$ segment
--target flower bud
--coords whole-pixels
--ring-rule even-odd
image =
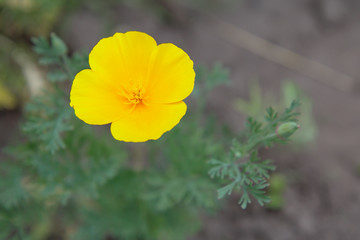
[[[300,126],[295,122],[287,122],[278,126],[276,130],[276,134],[278,138],[285,139],[291,136]]]

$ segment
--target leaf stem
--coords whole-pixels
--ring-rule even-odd
[[[272,133],[267,135],[266,136],[255,141],[249,144],[249,145],[246,149],[246,151],[244,155],[246,155],[250,153],[251,151],[252,150],[257,147],[264,142],[271,140],[277,137],[276,133]]]

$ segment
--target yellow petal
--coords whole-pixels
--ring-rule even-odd
[[[111,85],[104,81],[102,77],[90,69],[85,69],[78,73],[74,79],[70,95],[70,105],[74,108],[76,116],[88,124],[107,124],[116,120],[130,113],[133,108],[133,105],[127,104],[126,100],[115,91]]]
[[[185,115],[187,108],[185,102],[177,102],[179,103],[165,104],[148,105],[142,104],[138,104],[133,111],[126,117],[122,118],[117,121],[112,123],[111,128],[112,135],[115,139],[127,142],[142,142],[153,139],[154,140],[159,138],[167,131],[171,130],[174,126],[178,124],[181,118]]]
[[[146,101],[150,103],[172,103],[181,101],[187,97],[192,91],[194,86],[195,74],[193,67],[193,62],[183,50],[170,43],[158,45],[153,54],[151,61],[150,71],[148,77],[148,83],[146,87]]]
[[[125,33],[117,33],[110,37],[100,40],[98,44],[94,47],[89,56],[89,63],[92,70],[102,74],[105,80],[111,82],[115,88],[123,87],[125,90],[130,88],[134,85],[141,85],[146,77],[148,70],[150,58],[153,51],[157,45],[155,40],[150,36],[141,32],[132,31]]]

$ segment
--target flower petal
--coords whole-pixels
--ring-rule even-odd
[[[88,124],[106,124],[115,121],[131,112],[133,105],[127,103],[107,82],[103,81],[103,78],[93,71],[89,69],[85,69],[78,73],[74,79],[70,95],[70,105],[74,108],[76,116]]]
[[[155,40],[150,36],[145,33],[133,31],[125,33],[117,33],[110,37],[100,40],[98,44],[94,47],[89,56],[89,62],[91,69],[102,74],[107,81],[109,81],[117,88],[121,87],[126,90],[136,84],[140,84],[146,79],[150,58],[153,51],[157,45]]]
[[[146,101],[150,103],[172,103],[181,101],[187,97],[193,90],[195,78],[195,73],[193,67],[193,62],[183,50],[170,43],[158,45],[153,54],[151,60],[151,65],[148,77],[148,83],[146,87]]]
[[[180,119],[185,115],[187,108],[185,102],[177,102],[179,103],[165,104],[148,105],[142,104],[138,104],[132,113],[126,117],[122,118],[117,121],[112,123],[111,128],[112,135],[115,139],[127,142],[143,142],[151,139],[155,140],[161,137],[163,133],[170,130],[179,123]]]

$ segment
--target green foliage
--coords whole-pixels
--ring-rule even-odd
[[[207,94],[209,94],[211,90],[221,85],[227,84],[230,82],[229,77],[229,70],[223,67],[221,63],[215,63],[212,69],[208,69],[206,66],[201,66],[197,67],[196,72],[196,85],[192,95],[198,98],[200,98],[200,93],[202,98],[207,97],[208,97]],[[206,93],[206,96],[204,96],[204,93]]]
[[[301,99],[301,105],[298,110],[301,112],[301,116],[298,117],[299,123],[302,127],[301,131],[296,132],[292,138],[292,142],[295,144],[302,145],[308,143],[313,142],[316,137],[317,133],[317,129],[315,121],[312,115],[312,100],[302,92],[302,91],[297,85],[290,81],[286,81],[282,83],[281,90],[281,98],[279,99],[275,97],[274,93],[270,92],[263,92],[261,89],[259,84],[255,82],[250,86],[249,90],[250,100],[238,99],[234,102],[234,108],[244,114],[251,116],[257,120],[261,120],[264,112],[267,106],[271,105],[275,110],[279,111],[287,106],[291,104],[294,99]]]
[[[198,85],[208,91],[213,89],[218,86],[228,83],[229,83],[229,70],[223,67],[221,63],[215,63],[212,69],[209,69],[204,66],[202,66],[198,67],[197,72],[197,77]]]
[[[67,54],[68,50],[66,45],[56,34],[52,33],[48,42],[44,37],[37,38],[33,38],[32,41],[34,45],[34,51],[40,56],[39,60],[39,64],[44,66],[48,66],[52,71],[49,72],[47,76],[48,80],[53,83],[57,82],[61,82],[67,80],[72,80],[75,76],[75,74],[85,68],[89,68],[88,62],[88,58],[86,54],[75,53],[70,59]]]
[[[34,51],[40,55],[39,63],[53,69],[48,73],[48,78],[50,85],[48,89],[41,95],[34,98],[25,108],[27,118],[23,126],[23,130],[29,137],[28,141],[36,143],[46,150],[53,154],[60,149],[66,148],[62,136],[66,132],[74,129],[74,124],[70,121],[73,116],[73,111],[69,106],[69,98],[58,83],[67,80],[72,79],[73,73],[79,71],[78,67],[87,66],[84,64],[80,65],[72,64],[67,64],[71,61],[78,61],[79,54],[74,55],[72,59],[68,57],[66,44],[58,37],[52,33],[49,42],[44,38],[33,39],[34,45]]]
[[[14,166],[5,163],[5,167],[11,172],[11,175],[6,172],[2,173],[3,177],[7,179],[7,181],[1,181],[0,184],[0,189],[2,190],[0,193],[0,197],[1,205],[6,208],[8,209],[15,206],[18,206],[21,201],[25,201],[28,197],[28,194],[24,188],[22,181],[22,170],[14,167]]]
[[[161,168],[154,169],[149,180],[151,189],[150,193],[147,197],[155,203],[158,209],[166,209],[177,205],[181,203],[185,204],[201,206],[211,208],[215,206],[214,197],[214,193],[217,186],[209,180],[206,174],[208,167],[207,160],[215,155],[221,157],[223,154],[223,147],[214,134],[215,128],[210,117],[204,128],[197,127],[199,124],[197,118],[190,116],[186,116],[182,128],[176,128],[159,141],[153,143],[151,158],[152,165],[161,159],[167,164]]]
[[[229,74],[229,70],[223,67],[221,63],[215,63],[211,70],[204,66],[201,65],[196,68],[196,78],[195,82],[196,82],[192,95],[196,100],[197,107],[198,109],[197,113],[202,113],[204,111],[210,95],[213,89],[219,86],[228,84],[230,83]]]
[[[270,146],[276,142],[286,142],[294,129],[286,125],[277,132],[277,128],[283,124],[296,122],[295,103],[280,116],[270,107],[263,124],[249,117],[244,137],[229,143],[229,137],[211,115],[204,116],[206,101],[213,88],[228,81],[228,71],[219,65],[208,71],[198,70],[197,93],[193,96],[198,104],[190,104],[189,114],[171,131],[163,136],[160,140],[131,145],[116,141],[108,133],[104,134],[100,126],[94,129],[76,118],[69,104],[69,86],[76,72],[87,67],[87,58],[80,54],[75,54],[71,57],[67,57],[67,46],[55,35],[51,35],[50,42],[43,38],[33,40],[35,45],[34,49],[40,56],[40,64],[44,65],[49,71],[46,90],[27,104],[22,129],[24,134],[20,145],[7,147],[5,152],[8,159],[1,164],[0,171],[3,180],[0,184],[0,232],[5,239],[49,239],[54,238],[83,240],[95,240],[108,238],[130,240],[179,240],[184,239],[200,227],[199,213],[203,210],[215,210],[218,206],[216,199],[216,188],[219,199],[235,191],[241,191],[240,205],[245,208],[252,196],[261,204],[268,202],[269,198],[264,194],[264,189],[268,184],[269,172],[275,168],[269,160],[261,160],[258,154],[259,147]],[[231,149],[229,153],[225,151],[231,143]]]
[[[251,201],[250,196],[254,197],[260,205],[270,202],[270,198],[265,195],[265,188],[268,186],[269,172],[275,169],[270,160],[262,161],[258,155],[258,148],[262,146],[270,147],[275,143],[285,143],[296,129],[286,127],[289,123],[291,124],[297,121],[296,117],[299,114],[294,110],[300,105],[295,101],[280,115],[271,108],[267,108],[267,113],[264,118],[264,123],[257,121],[250,117],[248,119],[245,132],[247,137],[243,142],[233,141],[230,152],[226,158],[222,160],[213,159],[208,162],[213,166],[209,172],[211,178],[219,178],[225,180],[226,185],[218,190],[218,198],[222,198],[233,193],[231,192],[236,191],[241,192],[241,197],[239,203],[244,210]],[[278,132],[279,127],[283,129],[280,136]]]
[[[61,148],[65,148],[65,145],[61,136],[64,132],[72,130],[73,126],[69,124],[69,120],[73,113],[64,99],[59,97],[59,92],[52,94],[45,94],[36,98],[26,106],[27,116],[27,121],[24,123],[23,128],[24,132],[29,136],[29,140],[43,145],[45,149],[53,154]]]

